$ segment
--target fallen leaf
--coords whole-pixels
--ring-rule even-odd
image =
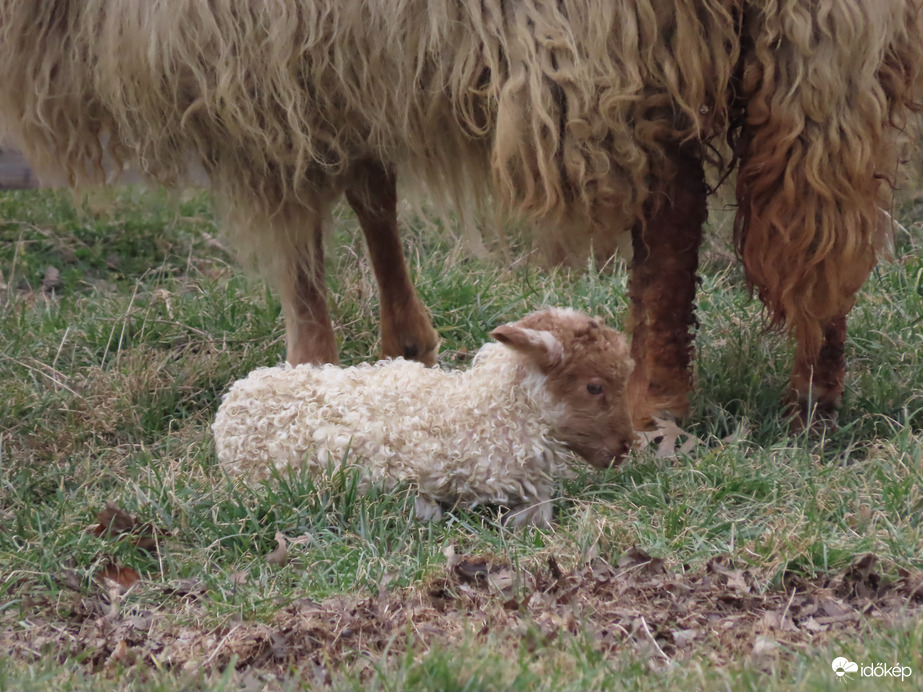
[[[647,573],[657,573],[665,571],[663,558],[654,558],[644,551],[636,546],[633,546],[621,556],[616,563],[619,568],[625,570],[641,568]]]
[[[488,574],[488,583],[495,589],[502,592],[511,589],[514,583],[514,573],[508,568],[504,568],[498,571]]]
[[[744,439],[749,435],[750,431],[748,424],[744,421],[742,421],[734,432],[721,439],[722,443],[729,445]]]
[[[651,431],[638,431],[639,440],[638,449],[642,450],[648,447],[656,446],[655,457],[659,459],[673,458],[679,455],[689,454],[702,440],[684,430],[671,420],[662,418],[654,418],[656,428]],[[679,445],[680,438],[685,436],[689,439]]]
[[[48,266],[45,270],[42,282],[42,288],[45,293],[53,293],[61,287],[62,283],[61,281],[60,270],[53,266]]]
[[[765,626],[773,630],[777,630],[782,632],[798,630],[792,621],[791,617],[787,614],[785,609],[781,610],[773,610],[767,611],[763,614],[762,621]]]
[[[756,658],[764,658],[770,656],[779,648],[779,643],[763,635],[757,636],[752,649],[752,656]]]
[[[286,538],[282,532],[277,531],[274,537],[277,543],[277,547],[266,557],[266,562],[271,565],[283,565],[287,563],[288,559],[288,551]]]
[[[198,598],[206,593],[206,589],[202,582],[194,578],[185,578],[171,581],[163,586],[163,593],[167,595],[173,595],[183,597]]]
[[[806,629],[813,632],[821,632],[825,631],[829,629],[829,625],[822,625],[816,622],[816,621],[813,617],[809,617],[801,623],[802,628]]]
[[[680,630],[676,630],[671,633],[675,644],[679,647],[683,647],[687,645],[700,635],[699,629],[682,629]]]
[[[453,571],[455,567],[458,562],[458,558],[453,544],[448,544],[443,550],[443,554],[447,561],[447,569],[449,572]]]
[[[461,578],[462,582],[468,582],[480,587],[487,586],[501,592],[509,590],[514,585],[514,575],[505,562],[492,556],[483,557],[468,557],[457,559],[451,570]]]
[[[133,542],[136,547],[152,553],[157,551],[162,538],[172,535],[169,531],[159,529],[148,523],[141,524],[137,518],[124,510],[111,500],[97,516],[98,524],[92,526],[87,530],[100,537],[132,534],[136,536]]]
[[[112,652],[107,660],[107,665],[118,664],[125,664],[130,663],[130,651],[125,639],[120,639],[114,650]]]
[[[56,581],[61,585],[68,589],[79,592],[83,591],[82,577],[78,572],[72,569],[65,568],[61,570],[56,577]]]
[[[140,580],[140,574],[132,568],[118,565],[110,561],[105,564],[96,574],[97,578],[103,580],[109,580],[116,583],[125,591],[135,583]]]
[[[133,531],[137,525],[137,519],[122,509],[116,503],[109,501],[103,510],[99,513],[97,518],[99,523],[92,531],[98,536],[109,535],[117,535]]]
[[[554,555],[549,555],[547,561],[548,567],[552,577],[556,581],[562,580],[563,573]]]

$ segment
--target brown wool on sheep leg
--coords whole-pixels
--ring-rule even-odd
[[[791,425],[797,430],[804,427],[814,420],[830,427],[836,427],[834,421],[844,390],[846,364],[845,359],[845,347],[847,318],[843,316],[834,320],[824,331],[824,342],[817,359],[796,358],[791,380],[790,400],[795,416]]]
[[[381,357],[386,358],[402,357],[419,361],[430,366],[435,364],[438,336],[433,328],[425,307],[416,292],[410,279],[401,247],[397,222],[397,193],[395,176],[377,161],[363,161],[355,167],[353,179],[345,192],[346,199],[356,214],[363,232],[379,288],[380,301]]]
[[[697,325],[694,310],[699,248],[702,237],[702,226],[707,216],[704,174],[701,161],[683,148],[675,153],[676,174],[668,200],[661,203],[644,225],[638,224],[632,231],[634,257],[629,285],[632,333],[631,353],[636,365],[628,387],[636,426],[640,430],[650,424],[649,415],[667,414],[677,418],[684,418],[689,412],[688,395],[692,387],[693,330]]]
[[[287,361],[293,365],[306,364],[339,363],[339,358],[331,320],[326,301],[326,290],[324,266],[323,235],[320,228],[312,229],[314,234],[314,249],[305,257],[292,258],[293,266],[290,272],[291,282],[282,282],[280,291],[285,319],[287,348]]]

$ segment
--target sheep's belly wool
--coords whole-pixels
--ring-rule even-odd
[[[545,398],[539,373],[522,373],[523,363],[510,350],[493,343],[482,348],[470,371],[446,372],[401,359],[347,368],[308,365],[261,368],[234,384],[221,404],[213,428],[219,460],[231,474],[262,478],[275,469],[303,466],[319,474],[345,463],[358,464],[366,481],[388,485],[404,480],[417,485],[421,495],[437,501],[472,506],[482,502],[518,506],[548,499],[553,476],[560,474],[568,453],[550,435],[541,404]]]

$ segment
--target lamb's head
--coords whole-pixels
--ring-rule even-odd
[[[619,463],[634,443],[635,439],[627,398],[627,381],[634,366],[625,337],[617,331],[604,325],[600,320],[570,309],[550,308],[533,313],[516,322],[500,326],[490,334],[498,341],[515,350],[544,376],[544,387],[555,407],[555,419],[551,422],[556,438],[593,465],[602,468]]]

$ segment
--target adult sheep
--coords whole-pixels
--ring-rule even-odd
[[[832,414],[843,392],[846,317],[886,234],[889,192],[921,80],[923,41],[919,0],[399,0],[216,0],[0,0],[0,122],[42,173],[65,172],[73,184],[100,179],[106,160],[133,162],[154,180],[175,184],[194,162],[207,172],[236,245],[259,262],[283,299],[289,362],[336,362],[337,352],[325,299],[322,237],[332,204],[344,192],[363,229],[380,287],[382,352],[433,362],[437,337],[404,269],[396,224],[396,178],[406,175],[461,209],[489,200],[508,213],[529,217],[566,257],[591,248],[608,253],[621,233],[632,234],[632,391],[677,416],[688,412],[697,254],[706,213],[705,169],[714,138],[730,140],[738,170],[736,244],[748,278],[766,307],[770,323],[794,333],[797,343],[790,395],[806,416],[811,405]]]

